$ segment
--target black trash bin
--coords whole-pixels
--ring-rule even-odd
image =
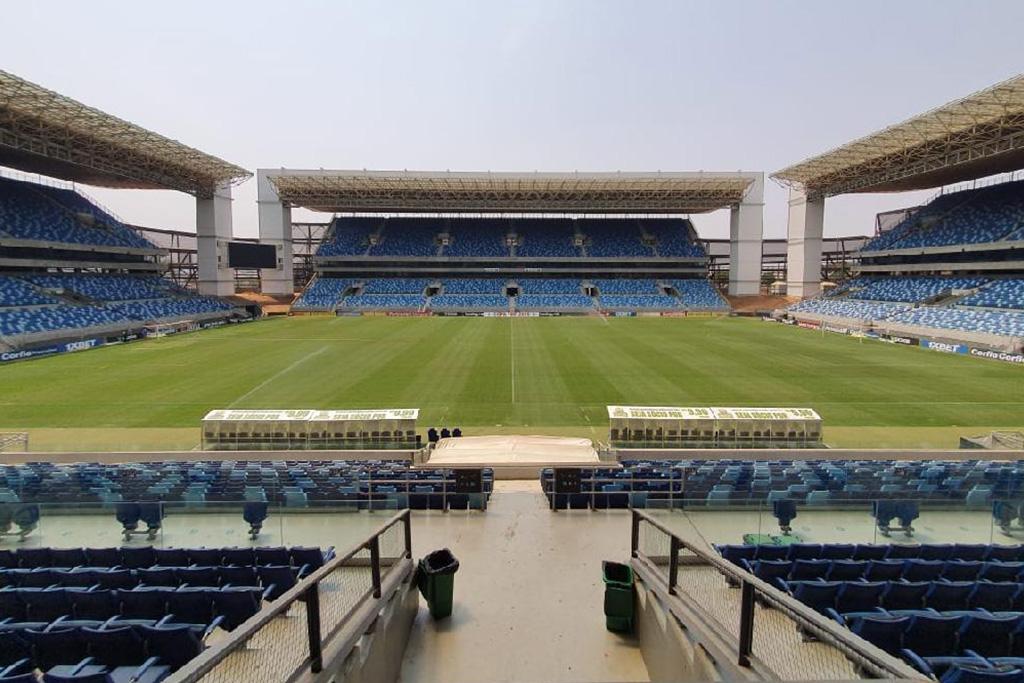
[[[430,553],[419,561],[417,572],[417,584],[421,594],[426,599],[431,616],[435,619],[448,618],[452,614],[454,575],[458,570],[459,562],[449,550],[445,548]]]

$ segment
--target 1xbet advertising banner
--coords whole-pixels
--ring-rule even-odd
[[[963,344],[955,344],[922,339],[919,344],[924,348],[949,353],[964,354],[968,354],[968,347]]]

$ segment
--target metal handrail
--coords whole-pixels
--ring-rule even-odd
[[[773,586],[717,555],[680,537],[659,520],[642,510],[631,509],[631,557],[640,559],[639,538],[641,522],[649,524],[670,538],[669,569],[667,583],[669,593],[675,595],[678,584],[679,552],[685,549],[696,555],[696,564],[709,565],[741,587],[741,612],[738,638],[736,644],[737,663],[743,667],[750,667],[751,663],[755,614],[755,597],[771,608],[781,611],[803,630],[819,640],[830,644],[872,676],[881,678],[912,679],[921,677],[912,668],[859,637]]]
[[[380,567],[379,537],[398,522],[404,523],[404,558],[411,558],[411,524],[410,509],[405,509],[394,515],[365,540],[355,544],[306,577],[294,587],[281,595],[265,608],[232,631],[227,639],[206,650],[183,667],[167,680],[177,683],[191,683],[199,680],[246,643],[259,631],[276,618],[287,612],[296,601],[306,602],[307,630],[309,642],[309,655],[307,659],[311,673],[318,673],[323,669],[322,654],[325,643],[321,633],[318,586],[323,579],[353,559],[356,555],[365,550],[370,550],[372,588],[353,605],[350,613],[355,611],[371,595],[378,600],[382,594]],[[326,637],[327,642],[338,631],[337,626]]]

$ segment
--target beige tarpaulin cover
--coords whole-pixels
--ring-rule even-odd
[[[433,466],[476,464],[488,465],[496,464],[536,465],[549,464],[570,464],[593,465],[599,463],[598,454],[590,440],[582,438],[507,435],[503,436],[479,436],[441,439],[431,454],[429,464]]]

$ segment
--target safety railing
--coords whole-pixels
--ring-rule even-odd
[[[662,588],[670,597],[684,594],[699,595],[702,589],[695,584],[690,585],[682,568],[696,565],[713,568],[730,583],[739,587],[739,616],[737,624],[724,624],[726,633],[719,632],[719,642],[727,642],[734,662],[741,667],[750,668],[757,664],[770,668],[764,661],[779,656],[780,652],[755,652],[755,632],[761,622],[781,614],[796,624],[803,638],[815,639],[833,647],[868,677],[891,679],[920,678],[909,666],[863,640],[774,587],[732,564],[706,548],[682,538],[659,520],[645,512],[633,509],[631,513],[631,554],[641,579],[659,584],[651,589]],[[809,672],[809,678],[821,677],[825,671]],[[780,653],[785,658],[794,658],[794,651]],[[771,610],[755,609],[756,603],[766,606]],[[764,627],[778,629],[778,622]],[[786,635],[792,635],[792,629],[788,629]],[[671,600],[665,602],[672,609]]]
[[[168,679],[171,683],[259,681],[286,681],[304,672],[315,674],[323,670],[326,657],[331,661],[342,661],[377,616],[379,610],[399,589],[412,572],[410,511],[403,510],[392,517],[368,537],[341,553],[230,633],[228,637],[203,652]]]

